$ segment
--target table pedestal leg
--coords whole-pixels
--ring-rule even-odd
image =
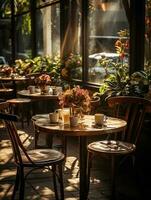
[[[86,200],[87,198],[87,187],[86,189],[87,183],[87,137],[80,136],[80,200]]]

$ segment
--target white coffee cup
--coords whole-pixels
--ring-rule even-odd
[[[95,124],[98,125],[103,125],[106,119],[106,116],[104,114],[100,113],[96,113],[95,116]]]
[[[28,89],[30,94],[34,94],[35,92],[35,86],[34,85],[30,85],[29,87],[28,85]]]
[[[46,85],[45,90],[46,94],[49,94],[50,86],[48,85]]]
[[[49,113],[49,118],[51,123],[57,123],[59,120],[59,113],[55,112],[53,113]]]

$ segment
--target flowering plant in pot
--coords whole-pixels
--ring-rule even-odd
[[[46,74],[41,74],[37,79],[37,83],[41,90],[41,94],[43,94],[47,93],[46,89],[46,85],[49,83],[51,83],[51,79],[50,75]]]
[[[14,70],[13,67],[8,66],[10,65],[5,65],[1,68],[0,72],[5,76],[8,77],[12,74]]]
[[[90,107],[91,99],[89,93],[90,92],[86,89],[83,89],[79,87],[81,86],[76,86],[72,88],[70,88],[66,90],[61,94],[60,94],[59,98],[60,102],[59,103],[63,109],[65,107],[70,107],[70,111],[72,115],[74,115],[86,113],[90,111]],[[80,112],[77,112],[78,111]]]

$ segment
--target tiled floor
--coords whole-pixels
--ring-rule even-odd
[[[13,187],[15,176],[15,167],[13,163],[11,147],[9,139],[5,129],[0,129],[0,199],[3,200],[11,199],[11,195]],[[78,165],[78,138],[69,137],[67,145],[67,158],[65,163],[64,172],[64,180],[65,196],[65,200],[78,200],[79,198],[78,174],[79,170]],[[108,160],[104,159],[96,158],[92,170],[92,179],[90,187],[89,200],[110,200],[110,164]],[[51,175],[48,171],[44,171],[44,174],[38,171],[29,176],[29,182],[38,190],[38,194],[32,189],[30,184],[26,184],[26,188],[25,199],[36,200],[41,200],[54,199],[54,195]],[[140,192],[140,185],[136,180],[138,179],[134,178],[136,173],[131,174],[131,170],[129,170],[125,165],[125,170],[123,174],[123,170],[118,179],[117,183],[118,193],[118,200],[136,200],[145,199],[141,197]],[[19,133],[22,140],[27,148],[32,148],[34,139],[32,132],[32,126],[29,128],[25,128],[22,132],[20,129]],[[42,134],[39,142],[43,143],[45,138]],[[57,137],[53,140],[57,143],[61,140]],[[121,179],[125,181],[120,181]],[[147,190],[145,194],[149,191]]]

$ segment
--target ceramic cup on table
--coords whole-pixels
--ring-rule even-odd
[[[45,93],[48,94],[49,94],[50,87],[51,86],[47,85],[45,87]]]
[[[98,125],[103,125],[106,120],[106,116],[104,114],[100,113],[97,113],[93,116],[95,116],[95,124]]]
[[[51,113],[49,113],[50,124],[51,123],[58,123],[59,119],[59,113],[55,112]]]
[[[41,89],[39,88],[35,88],[35,92],[37,93],[41,93]]]
[[[28,89],[30,94],[34,94],[35,92],[35,86],[34,85],[30,85],[29,87],[28,85]]]

